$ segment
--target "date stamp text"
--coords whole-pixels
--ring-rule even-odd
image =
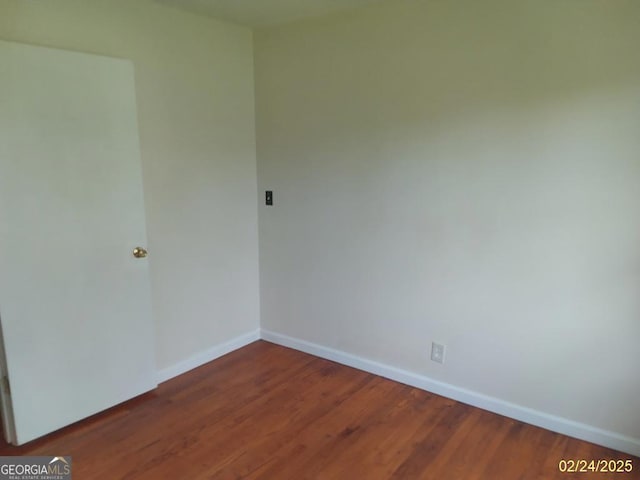
[[[601,459],[597,460],[575,459],[561,459],[558,463],[558,468],[561,473],[585,473],[594,472],[603,473],[629,473],[633,471],[633,460],[627,460]]]

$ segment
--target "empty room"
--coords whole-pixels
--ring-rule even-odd
[[[639,479],[640,471],[640,0],[0,0],[0,416],[0,480],[114,480],[125,479],[402,480]]]

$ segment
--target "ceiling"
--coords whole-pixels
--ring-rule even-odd
[[[252,27],[263,27],[277,25],[304,18],[319,16],[338,11],[380,2],[382,0],[154,0],[158,3],[188,11]]]

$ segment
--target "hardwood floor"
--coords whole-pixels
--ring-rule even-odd
[[[0,444],[0,455],[73,455],[73,480],[147,479],[151,480],[244,479],[294,480],[459,479],[513,480],[520,479],[640,479],[640,459],[525,424],[357,370],[262,341],[259,341],[161,385],[157,390],[20,448]],[[589,473],[559,473],[558,466],[560,459],[632,459],[634,472],[609,474]]]

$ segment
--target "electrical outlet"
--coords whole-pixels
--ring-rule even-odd
[[[432,342],[431,356],[431,360],[437,363],[444,364],[445,358],[445,345],[434,342]]]

